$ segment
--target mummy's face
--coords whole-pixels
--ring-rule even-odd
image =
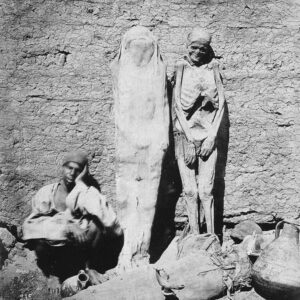
[[[138,38],[131,40],[127,43],[126,47],[126,51],[127,49],[129,55],[136,66],[141,66],[145,65],[149,63],[153,55],[154,51],[154,45],[152,40],[145,38]]]
[[[197,65],[203,63],[205,60],[208,53],[208,45],[200,42],[192,42],[191,44],[187,46],[188,53],[189,57],[193,63]]]

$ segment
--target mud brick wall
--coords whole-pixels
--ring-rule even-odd
[[[294,91],[299,73],[296,63],[296,41],[298,37],[298,22],[299,10],[295,1],[265,0],[259,1],[245,0],[162,0],[158,1],[114,0],[0,0],[0,95],[1,99],[0,134],[0,224],[20,224],[30,209],[30,200],[36,190],[46,183],[53,182],[59,175],[59,168],[63,152],[75,148],[82,148],[88,150],[91,160],[91,172],[100,183],[103,191],[114,202],[115,189],[114,174],[114,111],[109,64],[117,53],[121,37],[128,28],[137,24],[149,27],[158,38],[162,53],[170,74],[175,60],[184,55],[185,36],[194,25],[206,26],[213,35],[212,45],[221,62],[228,103],[230,122],[230,138],[225,183],[225,220],[233,222],[250,217],[262,222],[271,221],[277,217],[299,217],[300,201],[296,175],[299,170],[299,152],[296,145],[299,140],[299,112]]]

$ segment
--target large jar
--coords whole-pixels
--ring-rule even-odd
[[[299,240],[299,229],[293,225],[283,221],[282,221],[277,224],[275,234],[275,240],[263,250],[260,256],[255,263],[253,267],[253,284],[257,293],[267,299],[278,300],[300,300],[300,263]],[[281,225],[284,225],[281,234],[279,235]]]

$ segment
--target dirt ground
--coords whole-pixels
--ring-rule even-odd
[[[61,297],[54,296],[48,293],[45,277],[43,275],[36,265],[35,258],[35,254],[27,249],[23,248],[23,244],[17,243],[13,249],[10,252],[0,272],[0,300],[46,300],[44,299],[54,300],[61,299]]]
[[[0,300],[57,300],[62,298],[59,296],[52,295],[47,291],[46,279],[36,265],[35,258],[35,254],[27,249],[23,248],[23,243],[17,243],[13,249],[10,252],[0,272]],[[231,297],[234,300],[261,300],[263,298],[256,294],[254,290],[237,293]],[[222,300],[228,299],[225,296]]]

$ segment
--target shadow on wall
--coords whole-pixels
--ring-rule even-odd
[[[162,169],[155,214],[154,221],[152,228],[150,247],[149,251],[150,257],[150,262],[153,263],[159,258],[162,253],[167,247],[175,235],[175,221],[174,223],[176,206],[178,200],[182,189],[181,181],[179,171],[175,157],[173,131],[171,118],[172,98],[172,84],[168,79],[167,84],[167,88],[169,103],[170,114],[169,141],[169,145],[162,164]]]
[[[224,207],[225,181],[224,178],[225,178],[226,166],[227,162],[229,139],[229,130],[230,126],[228,106],[225,101],[224,110],[224,115],[220,125],[220,127],[217,138],[217,144],[218,154],[216,168],[216,172],[214,186],[214,191],[213,191],[215,203],[214,202],[215,208],[215,231],[222,240],[223,217]]]
[[[176,206],[178,200],[181,192],[181,184],[179,172],[175,158],[174,151],[170,145],[163,162],[161,179],[160,183],[155,215],[152,230],[150,248],[149,252],[150,254],[150,262],[152,263],[156,261],[167,247],[174,237],[175,235],[175,221],[174,223]]]

